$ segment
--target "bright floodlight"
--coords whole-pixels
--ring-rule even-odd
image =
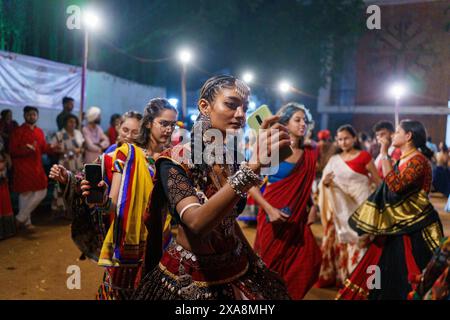
[[[191,121],[194,122],[195,122],[198,116],[198,114],[192,114],[190,117]]]
[[[98,15],[95,12],[88,10],[84,12],[83,17],[83,22],[86,27],[91,30],[96,30],[100,28],[100,19]]]
[[[247,72],[243,74],[243,78],[244,82],[249,83],[251,83],[253,81],[254,77],[254,75],[252,73],[248,72]]]
[[[168,100],[168,101],[173,107],[177,108],[179,100],[175,98],[171,98],[169,99]]]
[[[180,61],[184,64],[185,64],[189,63],[192,59],[192,54],[189,50],[185,49],[183,49],[179,51],[178,57]]]
[[[404,85],[400,83],[397,83],[391,86],[390,91],[391,95],[397,99],[399,99],[403,96],[404,96],[407,90],[405,86],[406,85]]]
[[[281,81],[283,82],[280,82],[279,86],[279,90],[283,93],[287,93],[291,88],[291,87],[290,83],[286,81]]]

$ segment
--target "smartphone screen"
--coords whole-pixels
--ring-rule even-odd
[[[91,187],[89,196],[86,198],[87,203],[103,203],[103,189],[98,187],[98,185],[102,180],[102,174],[101,165],[97,164],[85,164],[84,169],[85,167],[85,172],[86,180],[89,181]]]
[[[285,207],[279,210],[281,211],[285,214],[289,216],[293,215],[292,214],[292,212],[290,208],[289,207]]]

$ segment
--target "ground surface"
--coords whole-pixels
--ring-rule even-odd
[[[70,238],[70,225],[68,221],[60,220],[54,220],[45,212],[41,209],[33,218],[37,227],[35,232],[31,234],[21,232],[15,237],[0,241],[0,299],[85,299],[90,300],[94,299],[98,286],[102,278],[103,270],[90,260],[79,261],[80,253]],[[66,284],[69,274],[65,273],[70,265],[79,265],[81,272],[81,289],[69,290]],[[450,215],[443,212],[446,199],[433,197],[432,201],[441,214],[445,229],[445,234],[450,236]],[[307,294],[306,299],[334,299],[337,289],[318,289],[314,288]],[[243,230],[249,241],[253,243],[256,228],[243,226]],[[313,232],[319,242],[322,235],[322,227],[316,223],[313,227]]]

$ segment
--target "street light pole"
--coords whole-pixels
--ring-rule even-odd
[[[396,128],[399,124],[399,117],[400,97],[396,96],[398,97],[395,97],[395,126]]]
[[[182,122],[186,121],[187,113],[187,96],[186,87],[187,69],[187,65],[192,59],[192,53],[187,48],[180,50],[178,53],[178,58],[181,63],[182,67],[181,78],[181,86],[182,104],[181,102],[182,110]]]
[[[84,35],[85,33],[84,42],[84,54],[82,71],[81,88],[80,107],[79,120],[80,118],[79,124],[81,129],[81,127],[83,119],[83,115],[85,100],[86,77],[87,67],[88,58],[89,34],[87,28],[84,28]]]
[[[399,121],[400,101],[401,97],[407,92],[407,89],[405,85],[401,83],[396,83],[391,86],[390,92],[393,97],[394,97],[395,101],[394,113],[395,115],[395,125],[396,127],[399,125]]]
[[[182,65],[181,82],[181,86],[182,106],[182,121],[184,122],[186,121],[187,109],[187,101],[186,82],[187,67],[186,63],[183,62]]]

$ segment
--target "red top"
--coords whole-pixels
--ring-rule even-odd
[[[10,144],[10,152],[12,160],[13,174],[13,186],[12,190],[17,193],[21,193],[46,189],[48,180],[43,168],[42,157],[42,153],[50,153],[50,147],[46,142],[42,129],[35,126],[33,130],[29,125],[24,123],[24,124],[14,130],[11,135]],[[29,149],[26,144],[34,145],[35,150]]]
[[[421,154],[417,154],[399,167],[399,174],[395,173],[395,170],[391,170],[386,176],[385,180],[390,190],[396,193],[406,190],[412,186],[418,186],[426,192],[429,193],[431,189],[432,175],[432,169],[429,160],[425,156]]]
[[[117,132],[114,127],[110,126],[107,131],[107,135],[110,141],[110,143],[111,145],[116,143],[117,136]]]
[[[349,161],[345,161],[346,164],[354,171],[361,174],[368,176],[368,171],[366,168],[367,165],[372,159],[371,155],[366,151],[362,150],[357,157]]]

